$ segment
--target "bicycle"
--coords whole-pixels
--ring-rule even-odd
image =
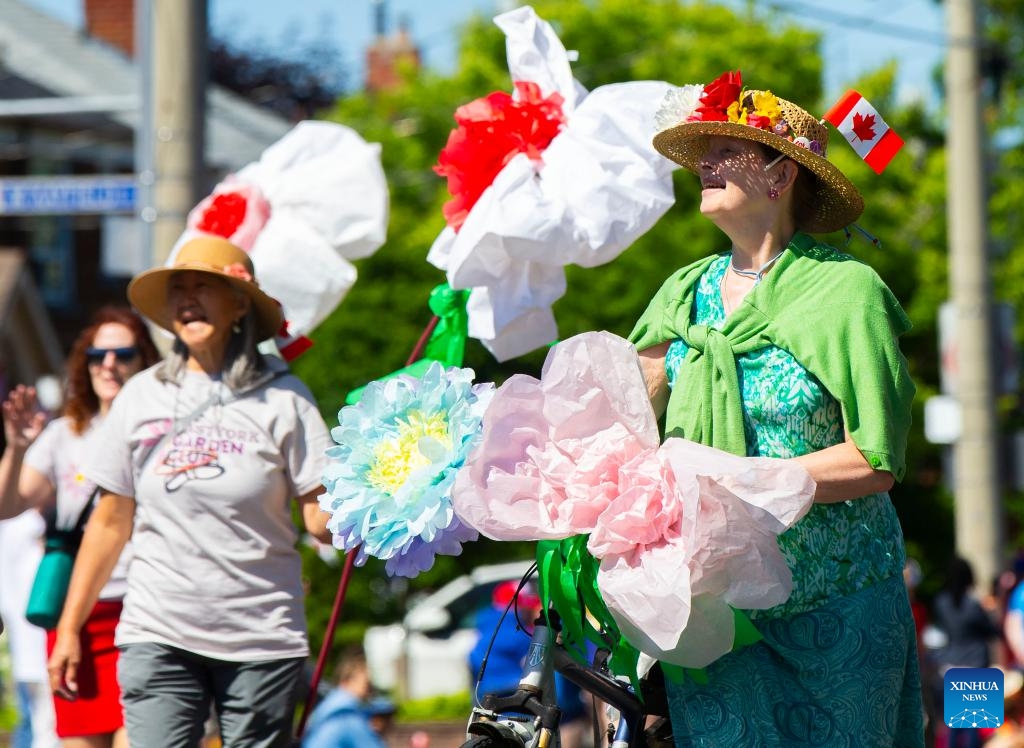
[[[578,663],[562,644],[560,618],[553,608],[537,616],[517,690],[507,695],[487,694],[480,705],[474,706],[467,727],[467,739],[461,748],[560,748],[559,727],[561,712],[556,702],[554,671],[615,710],[617,717],[609,720],[606,731],[608,748],[670,748],[673,744],[663,681],[657,668],[653,669],[650,677],[641,680],[641,694],[637,694],[631,685],[615,677],[606,665],[610,650],[598,649],[590,666]],[[515,603],[513,598],[505,612]]]

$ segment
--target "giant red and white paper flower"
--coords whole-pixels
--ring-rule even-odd
[[[447,178],[448,188],[453,197],[445,204],[443,211],[448,225],[457,231],[479,198],[505,165],[517,154],[522,153],[533,160],[539,160],[543,152],[566,122],[562,107],[563,97],[556,92],[544,98],[538,84],[519,80],[515,85],[515,96],[502,92],[496,92],[457,108],[455,117],[458,127],[450,133],[446,146],[441,152],[435,172]]]
[[[452,288],[472,289],[468,306],[470,335],[480,340],[501,361],[551,343],[559,335],[551,306],[566,290],[565,265],[591,267],[611,261],[654,224],[675,200],[670,176],[676,165],[652,149],[654,114],[669,87],[666,82],[646,81],[605,85],[589,93],[573,78],[567,51],[550,26],[525,5],[493,19],[505,33],[509,69],[515,87],[513,94],[492,94],[457,110],[458,126],[441,155],[437,170],[447,178],[452,196],[444,211],[448,224],[429,250],[428,261],[445,271]]]
[[[309,341],[304,337],[336,308],[356,280],[356,271],[351,261],[372,255],[385,241],[389,209],[389,197],[378,144],[367,142],[352,129],[336,123],[303,120],[264,151],[259,159],[225,178],[189,213],[186,229],[166,261],[172,265],[178,248],[198,234],[220,235],[250,253],[261,288],[281,303],[287,323],[276,340],[287,358],[289,350],[301,350]]]

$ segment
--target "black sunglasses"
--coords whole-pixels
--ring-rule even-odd
[[[98,348],[90,347],[85,350],[86,360],[88,364],[101,364],[105,359],[108,353],[113,353],[116,359],[120,363],[128,363],[134,360],[138,356],[139,352],[137,346],[126,346],[128,347],[110,348]]]

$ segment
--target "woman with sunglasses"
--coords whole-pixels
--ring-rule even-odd
[[[2,406],[7,447],[0,461],[0,519],[12,517],[32,507],[44,512],[57,529],[70,529],[89,504],[96,486],[80,474],[92,439],[126,380],[160,359],[142,319],[127,308],[107,307],[100,309],[73,343],[66,365],[66,399],[62,416],[47,424],[45,415],[37,406],[34,388],[17,386]],[[74,700],[54,699],[58,734],[66,748],[105,748],[127,746],[116,678],[117,651],[112,642],[126,587],[126,569],[131,550],[126,545],[108,582],[103,588],[82,629],[81,689]],[[55,631],[47,632],[47,651],[53,651]]]

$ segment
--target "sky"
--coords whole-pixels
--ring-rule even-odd
[[[935,0],[847,0],[841,4],[832,0],[720,0],[740,9],[752,5],[762,10],[776,9],[784,17],[824,32],[825,95],[836,100],[857,76],[894,57],[899,61],[898,97],[903,101],[933,97],[932,71],[945,52],[943,6]],[[343,66],[349,72],[350,88],[360,85],[363,79],[362,54],[374,35],[374,0],[207,0],[212,34],[234,43],[259,42],[277,49],[287,49],[295,40],[327,42],[337,47]],[[488,19],[511,5],[508,0],[386,0],[389,28],[394,28],[401,18],[407,24],[427,66],[443,72],[454,68],[457,30],[474,12]],[[23,0],[77,27],[81,27],[83,0]]]

